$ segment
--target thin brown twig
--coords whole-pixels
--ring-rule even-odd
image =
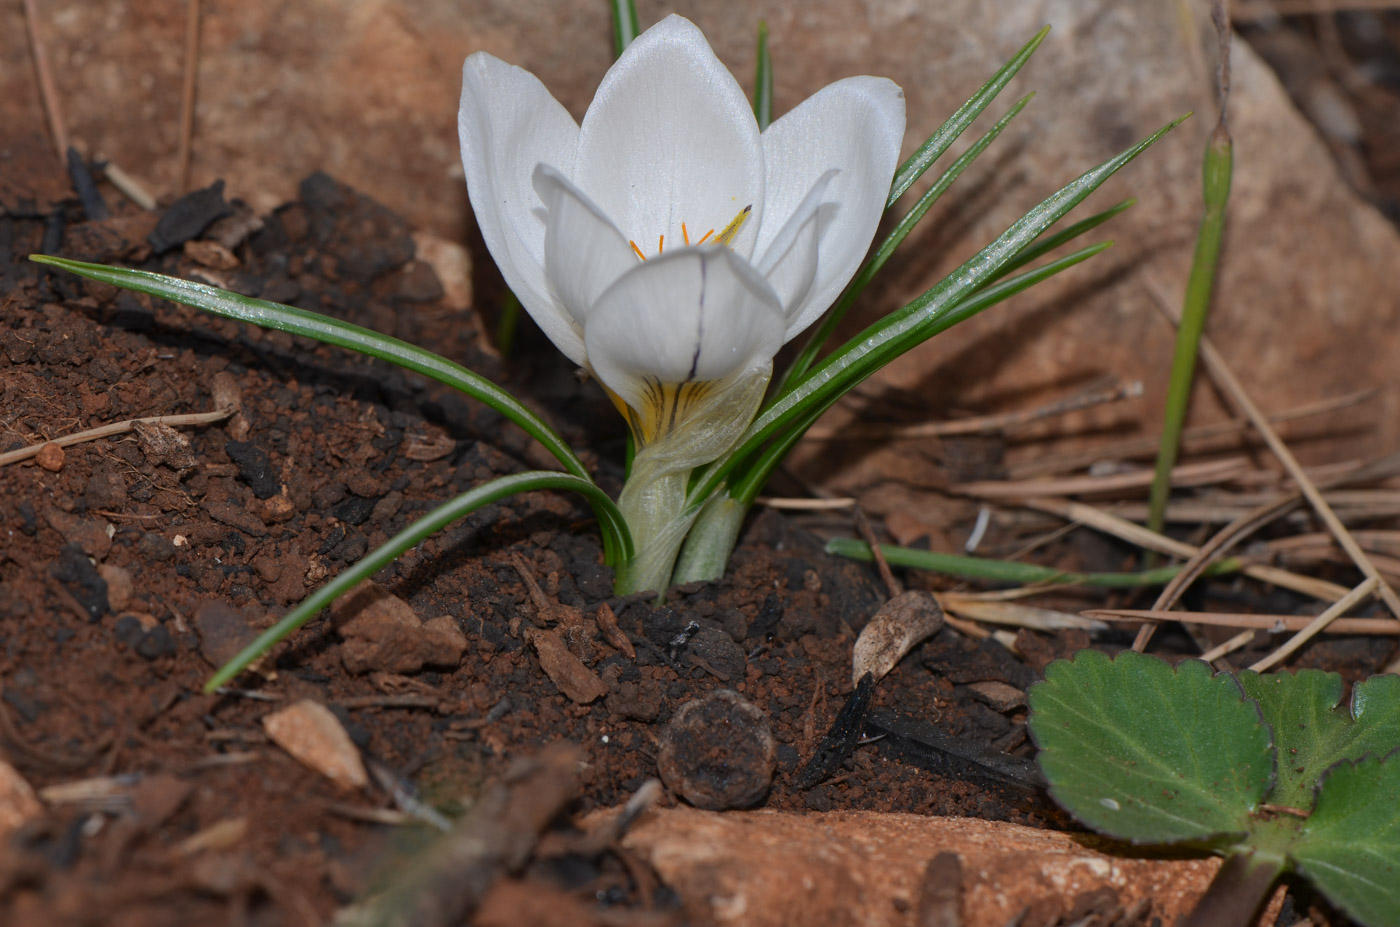
[[[850,508],[856,504],[856,499],[849,497],[845,497],[825,499],[815,499],[795,497],[776,497],[760,496],[755,499],[755,504],[779,510],[812,511],[819,511],[836,510]]]
[[[1138,489],[1149,485],[1153,476],[1152,470],[1145,470],[1102,476],[1092,475],[1017,481],[980,481],[958,484],[949,488],[951,492],[988,499],[1062,496]],[[1246,458],[1234,457],[1220,460],[1177,465],[1172,472],[1172,485],[1177,486],[1205,485],[1235,479],[1250,471],[1252,466]]]
[[[1194,546],[1154,532],[1142,526],[1087,504],[1059,499],[1044,498],[1018,500],[1021,506],[1085,524],[1145,549],[1185,559],[1194,555],[1197,550]],[[1263,564],[1248,564],[1241,569],[1244,574],[1258,580],[1328,602],[1336,601],[1348,593],[1347,588],[1313,577],[1301,575]]]
[[[898,597],[904,591],[894,576],[885,558],[878,539],[870,522],[861,507],[857,504],[853,510],[857,528],[871,550],[878,571],[891,599]]]
[[[1090,466],[1100,461],[1152,457],[1160,444],[1160,435],[1126,439],[1076,452],[1047,457],[1043,456],[1009,467],[1009,479],[1022,479],[1075,470]],[[1246,419],[1232,419],[1228,421],[1190,427],[1181,432],[1182,452],[1198,453],[1235,449],[1234,441],[1251,426]],[[1378,388],[1368,388],[1336,397],[1305,404],[1271,415],[1268,420],[1275,425],[1283,426],[1302,419],[1330,414],[1370,401],[1381,394]]]
[[[1182,594],[1208,567],[1212,562],[1223,555],[1233,545],[1294,508],[1301,501],[1297,495],[1288,496],[1244,514],[1220,530],[1201,547],[1163,589],[1153,606],[1153,610],[1170,610]],[[1133,651],[1143,652],[1156,629],[1156,624],[1147,624],[1140,629],[1132,646]]]
[[[1128,623],[1174,621],[1211,626],[1245,628],[1275,632],[1298,632],[1317,619],[1308,616],[1242,613],[1164,611],[1145,609],[1091,609],[1081,612],[1083,616],[1104,621]],[[1326,626],[1321,633],[1376,636],[1400,636],[1400,624],[1389,618],[1337,618]]]
[[[45,445],[50,444],[65,447],[131,431],[137,423],[174,426],[206,424],[221,421],[233,415],[236,409],[226,409],[212,412],[147,417],[125,420],[42,442],[12,451],[0,455],[0,467],[25,460],[38,454]]]
[[[1035,408],[948,421],[899,425],[891,424],[854,424],[838,427],[811,428],[805,433],[804,440],[829,441],[882,439],[889,440],[904,440],[1002,432],[1038,421],[1101,405],[1141,396],[1142,384],[1136,381],[1128,384],[1116,382],[1106,388],[1093,388]]]
[[[1383,582],[1376,576],[1368,576],[1362,583],[1315,618],[1271,654],[1253,664],[1249,668],[1257,672],[1262,672],[1278,664],[1288,657],[1314,636],[1326,628],[1343,614],[1384,586]]]
[[[38,30],[38,16],[34,0],[22,0],[29,39],[42,102],[58,158],[65,164],[70,143],[68,133],[45,47]]]
[[[179,168],[179,189],[182,194],[188,191],[190,180],[195,98],[199,54],[200,0],[187,0],[187,14],[181,102],[178,160]]]
[[[1233,636],[1226,641],[1202,653],[1200,659],[1207,663],[1212,663],[1252,642],[1257,633],[1255,629],[1249,629]]]
[[[1396,618],[1400,620],[1400,598],[1353,538],[1291,452],[1272,428],[1265,417],[1232,373],[1223,357],[1204,334],[1199,343],[1200,355],[1212,377],[1228,395],[1241,412],[1248,417],[1316,512],[1360,571],[1369,579],[1375,580],[1378,594]],[[1175,323],[1179,322],[1179,312],[1176,307],[1160,297],[1159,288],[1153,286],[1157,307]]]

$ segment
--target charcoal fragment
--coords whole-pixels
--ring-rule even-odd
[[[162,253],[198,236],[216,220],[232,213],[232,209],[223,197],[224,181],[219,179],[211,186],[190,192],[174,202],[165,212],[148,238],[148,242],[157,253]]]

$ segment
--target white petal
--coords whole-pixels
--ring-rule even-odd
[[[738,254],[750,256],[760,223],[764,180],[762,147],[755,119],[741,87],[713,53],[700,31],[691,22],[672,14],[636,38],[607,73],[581,124],[577,158],[571,178],[649,257],[658,251],[661,236],[669,247],[683,244],[682,223],[692,244],[712,228],[717,234],[748,205],[754,209],[732,245]]]
[[[653,407],[657,386],[720,381],[771,358],[781,346],[785,323],[776,295],[747,263],[726,248],[690,248],[651,259],[624,275],[599,298],[592,311],[586,331],[589,365],[602,383],[636,411]]]
[[[530,179],[536,164],[546,162],[567,173],[573,166],[579,127],[534,75],[483,52],[468,56],[463,66],[463,91],[459,113],[459,134],[469,195],[484,241],[511,289],[553,343],[576,363],[584,362],[582,332],[550,292],[544,272],[545,221]]]
[[[825,200],[827,188],[840,171],[833,169],[823,174],[808,192],[797,209],[765,251],[758,270],[778,295],[789,323],[783,340],[790,340],[807,325],[799,323],[800,310],[805,306],[819,265],[819,244],[821,229],[828,224],[836,205]]]
[[[605,289],[639,264],[637,256],[606,215],[554,168],[546,164],[539,164],[534,171],[534,186],[547,212],[545,243],[545,272],[553,291],[570,315],[579,323],[586,325],[588,312]]]
[[[819,260],[815,280],[800,306],[790,307],[793,334],[807,327],[834,301],[864,259],[879,221],[897,164],[905,126],[904,97],[899,87],[885,78],[853,77],[830,84],[770,125],[762,135],[766,176],[764,215],[755,252],[760,263],[818,178],[834,167],[842,172],[832,181],[824,200],[836,207],[819,213]]]

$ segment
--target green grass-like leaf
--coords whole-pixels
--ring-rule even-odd
[[[65,270],[93,280],[166,299],[214,314],[309,338],[362,353],[426,375],[491,406],[527,432],[550,452],[568,472],[591,483],[589,472],[563,439],[546,423],[511,394],[479,374],[423,348],[324,315],[161,274],[36,254],[29,257],[33,261]]]
[[[1045,26],[1010,59],[897,169],[887,200],[887,207],[893,205],[951,145],[991,103],[1011,79],[1028,61],[1050,32],[1050,26]]]
[[[210,692],[234,678],[278,642],[304,625],[337,599],[433,534],[481,507],[517,493],[539,490],[572,490],[583,494],[598,515],[609,563],[629,561],[633,554],[631,538],[620,511],[606,493],[590,481],[570,475],[545,471],[530,471],[499,478],[477,487],[432,510],[311,594],[274,625],[265,631],[211,677],[203,689]]]
[[[1275,776],[1269,729],[1263,723],[1258,709],[1229,675],[1213,675],[1208,664],[1189,660],[1174,668],[1160,659],[1128,651],[1112,659],[1097,651],[1082,651],[1071,661],[1057,661],[1046,668],[1046,681],[1031,687],[1029,730],[1039,749],[1038,761],[1049,782],[1051,796],[1080,820],[1104,834],[1138,843],[1229,844],[1250,830],[1252,814],[1267,793]]]
[[[1233,148],[1222,121],[1207,144],[1203,168],[1203,188],[1204,210],[1188,280],[1181,321],[1177,333],[1160,445],[1149,495],[1148,529],[1159,533],[1164,530],[1166,505],[1171,491],[1171,473],[1178,455],[1180,440],[1191,398],[1199,345],[1210,308],[1215,276],[1219,261],[1231,184]]]
[[[1350,712],[1338,708],[1344,687],[1340,675],[1305,668],[1294,673],[1284,672],[1265,675],[1250,671],[1241,672],[1239,680],[1246,694],[1260,705],[1263,717],[1275,731],[1275,745],[1280,759],[1277,781],[1267,800],[1272,804],[1307,810],[1313,806],[1318,783],[1327,769],[1340,761],[1357,759],[1368,753],[1383,755],[1400,744],[1400,675],[1380,675],[1355,684]]]
[[[787,370],[776,392],[785,392],[789,384],[810,369],[818,354],[858,298],[932,206],[1000,134],[1013,118],[1023,110],[1033,96],[1027,95],[1020,100],[974,144],[956,160],[921,196],[880,245],[867,259],[813,332]]]
[[[1315,808],[1304,826],[1302,837],[1290,854],[1298,869],[1337,906],[1368,927],[1400,927],[1400,754],[1393,753],[1386,759],[1373,755],[1354,763],[1341,763],[1324,777]]]
[[[936,572],[966,578],[1023,584],[1056,585],[1076,585],[1107,588],[1134,588],[1166,584],[1180,572],[1181,566],[1172,566],[1137,572],[1110,572],[1082,573],[1062,571],[1034,564],[921,550],[889,545],[880,545],[880,551],[890,565]],[[873,560],[868,542],[851,538],[836,538],[826,542],[826,552],[866,561]],[[1239,560],[1232,558],[1212,564],[1208,572],[1212,574],[1236,572],[1242,567]]]
[[[613,30],[614,58],[620,57],[625,49],[640,33],[639,22],[635,4],[635,0],[611,0],[611,9]]]
[[[826,408],[874,372],[933,335],[981,309],[973,295],[993,279],[1006,264],[1111,176],[1188,117],[1181,117],[1115,157],[1081,175],[1039,204],[955,271],[905,307],[881,319],[856,335],[760,412],[737,447],[706,470],[691,496],[693,508],[703,504],[727,479],[733,470],[796,423],[805,428],[815,421],[812,411]]]
[[[764,130],[772,123],[773,97],[773,73],[768,41],[768,32],[766,21],[760,20],[758,25],[754,98],[754,108],[756,120],[760,131]]]

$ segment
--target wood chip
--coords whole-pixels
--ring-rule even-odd
[[[528,628],[525,633],[527,638],[536,648],[542,668],[559,689],[571,700],[580,704],[587,704],[607,694],[607,687],[600,677],[585,665],[568,648],[559,631]]]
[[[10,834],[31,819],[42,813],[42,807],[32,787],[15,769],[3,760],[0,760],[0,843]]]
[[[368,785],[368,776],[359,752],[334,714],[322,704],[306,699],[264,717],[263,726],[270,739],[295,759],[342,786],[361,789]]]
[[[604,602],[599,607],[594,618],[608,643],[631,660],[636,660],[635,649],[631,641],[618,625],[615,613],[608,603]]]
[[[1025,692],[1011,685],[997,681],[990,680],[972,683],[968,687],[975,697],[994,708],[997,712],[1007,712],[1026,705],[1026,697]]]
[[[856,685],[868,671],[877,683],[916,645],[938,631],[944,624],[943,611],[932,595],[922,591],[909,591],[896,596],[881,607],[862,631],[854,646],[853,655],[852,686]]]

